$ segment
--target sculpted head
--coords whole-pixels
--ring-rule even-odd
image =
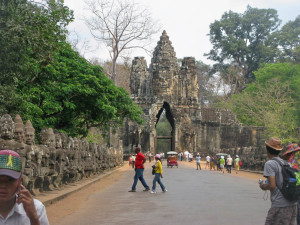
[[[52,128],[44,128],[41,132],[39,136],[39,140],[40,144],[45,145],[52,148],[55,148],[55,136]]]
[[[62,144],[62,148],[65,149],[69,148],[68,147],[68,135],[64,133],[60,133],[61,140]]]
[[[34,145],[35,143],[35,130],[32,125],[32,124],[28,119],[25,125],[25,143],[29,145]]]
[[[1,138],[2,138],[6,140],[12,140],[14,136],[15,126],[15,125],[10,115],[9,114],[5,114],[1,117],[0,122],[0,128]]]
[[[81,142],[81,149],[84,151],[88,151],[89,149],[89,144],[86,139],[82,139]]]
[[[55,148],[58,149],[62,148],[62,139],[60,134],[59,133],[55,133]]]
[[[69,149],[73,150],[74,148],[74,139],[72,137],[68,137],[68,149]]]
[[[17,114],[14,120],[15,126],[14,139],[18,142],[23,143],[25,142],[25,138],[24,125],[22,120],[19,114]]]
[[[75,137],[73,140],[74,140],[74,150],[79,151],[80,146],[79,139]]]

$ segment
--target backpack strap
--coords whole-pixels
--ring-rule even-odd
[[[277,158],[278,157],[273,157],[272,160],[276,161],[280,166],[289,165],[288,163],[284,161],[282,162],[283,161]]]

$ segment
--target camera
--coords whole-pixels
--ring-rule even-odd
[[[258,182],[259,184],[263,183],[263,180],[261,179],[260,178]],[[268,184],[268,180],[265,180],[265,184]]]

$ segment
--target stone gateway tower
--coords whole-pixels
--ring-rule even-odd
[[[195,58],[184,58],[180,68],[173,46],[166,32],[164,31],[154,51],[150,67],[147,69],[147,63],[143,57],[137,57],[133,60],[130,81],[131,95],[133,100],[143,109],[145,124],[142,128],[136,129],[132,129],[138,132],[134,141],[133,145],[140,144],[144,150],[149,150],[154,153],[156,150],[157,137],[155,128],[162,112],[165,108],[167,118],[171,125],[172,131],[170,137],[162,137],[171,139],[171,150],[176,151],[188,150],[189,151],[196,151],[197,135],[195,131],[197,125],[196,121],[200,119],[200,106],[198,102],[198,92],[197,77],[195,67]]]
[[[198,80],[195,65],[195,60],[192,56],[184,58],[181,65],[179,65],[173,46],[166,32],[164,30],[155,48],[149,69],[144,57],[135,57],[132,63],[130,81],[131,97],[144,111],[144,119],[145,123],[141,126],[130,122],[126,123],[123,137],[124,153],[132,153],[135,146],[141,145],[143,152],[147,152],[156,153],[157,140],[161,138],[170,139],[171,144],[171,148],[163,151],[175,151],[180,152],[184,151],[205,153],[215,153],[220,151],[225,148],[233,154],[239,151],[238,147],[251,146],[257,146],[260,141],[261,128],[249,127],[244,127],[239,124],[233,114],[229,110],[203,107],[199,104],[198,97]],[[172,130],[170,136],[164,137],[157,136],[156,131],[156,125],[164,109],[166,112],[166,117],[170,123]]]

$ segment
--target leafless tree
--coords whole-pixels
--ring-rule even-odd
[[[127,0],[86,0],[87,9],[91,12],[90,16],[85,18],[85,21],[95,39],[103,43],[107,46],[112,62],[112,69],[110,77],[115,81],[117,60],[124,52],[138,48],[144,49],[145,51],[150,52],[147,48],[152,41],[152,36],[159,31],[158,23],[153,20],[149,11],[133,1]]]

